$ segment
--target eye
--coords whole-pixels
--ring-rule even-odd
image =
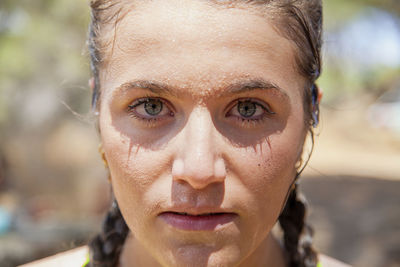
[[[128,111],[132,116],[137,118],[150,120],[159,119],[165,116],[174,116],[173,112],[168,107],[162,99],[156,98],[142,98],[135,101],[130,105],[128,107]]]
[[[257,109],[257,105],[253,102],[247,101],[242,102],[239,101],[238,105],[237,103],[237,112],[242,116],[247,118],[252,116],[256,113]]]
[[[261,103],[261,101],[250,99],[246,99],[242,100],[239,100],[231,107],[226,116],[228,117],[232,116],[243,120],[256,121],[261,120],[266,116],[269,114],[275,114],[266,103]]]
[[[144,110],[148,115],[155,116],[159,114],[163,109],[163,104],[160,100],[156,99],[149,99],[149,100],[145,102],[143,106]]]

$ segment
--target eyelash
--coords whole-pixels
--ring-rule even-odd
[[[258,101],[254,99],[250,98],[245,98],[241,99],[238,99],[232,102],[225,111],[226,115],[225,116],[226,118],[233,117],[237,123],[240,123],[242,127],[250,127],[263,122],[271,116],[275,114],[267,104],[262,104]],[[149,96],[138,99],[128,106],[127,111],[130,116],[143,122],[153,125],[159,121],[165,120],[165,117],[174,117],[174,112],[169,103],[162,98],[152,97]],[[160,116],[157,115],[153,116],[151,115],[147,118],[139,114],[135,109],[149,102],[150,101],[160,101],[162,104],[162,108],[160,112],[161,113],[165,107],[169,110],[167,114]],[[257,118],[238,116],[231,114],[234,113],[240,103],[244,103],[247,102],[254,104],[256,107],[260,107],[264,111],[263,114],[257,116]]]

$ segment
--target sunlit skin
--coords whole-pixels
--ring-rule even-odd
[[[102,143],[111,173],[113,190],[123,215],[132,233],[125,244],[121,259],[121,266],[284,266],[283,253],[270,232],[276,222],[296,173],[295,167],[300,157],[306,133],[303,106],[303,92],[306,82],[296,69],[294,45],[277,32],[268,18],[268,13],[260,14],[249,8],[217,6],[206,1],[159,0],[155,1],[135,1],[135,7],[122,19],[117,28],[113,49],[109,48],[100,73],[101,91],[99,118]],[[182,229],[167,222],[162,215],[168,212],[184,212],[194,215],[209,213],[225,213],[231,216],[227,222],[205,230]]]

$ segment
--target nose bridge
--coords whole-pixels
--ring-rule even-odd
[[[213,123],[212,118],[208,110],[204,107],[200,107],[194,109],[189,117],[186,125],[185,134],[185,141],[186,145],[184,151],[185,159],[190,160],[197,158],[206,160],[206,157],[210,158],[213,154],[212,147]]]
[[[206,187],[207,185],[225,179],[225,172],[220,170],[225,168],[223,167],[215,143],[215,134],[216,130],[213,123],[212,116],[206,107],[196,107],[191,113],[183,130],[182,141],[179,145],[180,147],[177,160],[175,160],[176,166],[173,166],[173,175],[175,180],[183,180],[190,184],[193,188],[200,189]]]

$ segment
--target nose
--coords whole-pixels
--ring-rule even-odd
[[[178,152],[173,162],[172,171],[173,180],[186,182],[195,189],[202,189],[213,183],[223,182],[226,176],[226,169],[224,160],[221,154],[218,153],[216,144],[217,140],[217,131],[213,123],[211,115],[207,108],[202,107],[193,109],[183,129],[179,135],[178,146]]]

